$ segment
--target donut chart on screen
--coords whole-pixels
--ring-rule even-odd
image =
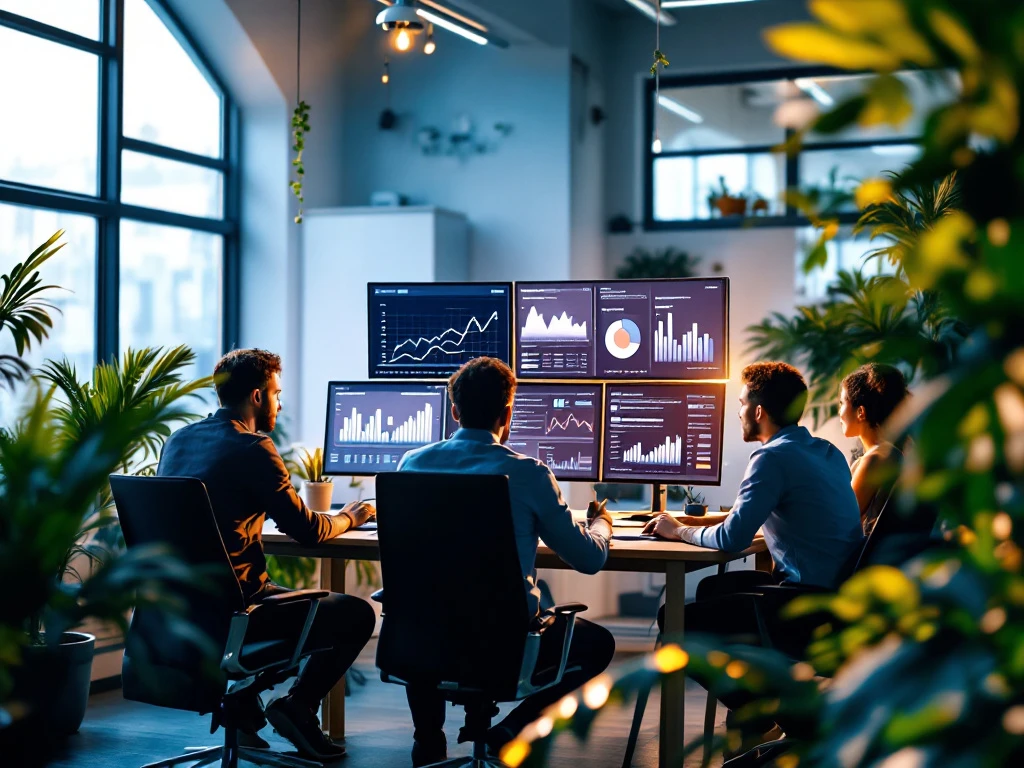
[[[617,359],[627,359],[631,357],[639,350],[641,341],[641,333],[637,323],[627,318],[623,318],[610,324],[605,335],[605,345],[608,352]]]

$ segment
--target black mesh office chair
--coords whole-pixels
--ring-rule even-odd
[[[474,745],[472,757],[449,760],[440,766],[501,766],[500,762],[486,756],[485,736],[497,703],[517,701],[560,682],[564,674],[576,613],[587,609],[581,603],[557,606],[535,617],[528,613],[524,582],[517,553],[506,477],[444,473],[409,473],[380,474],[376,482],[378,531],[383,587],[383,619],[376,659],[383,681],[403,685],[415,684],[437,688],[449,702],[465,707],[467,727]],[[561,653],[546,663],[539,655],[543,633],[561,632]]]
[[[186,618],[208,638],[216,649],[212,658],[196,644],[170,630],[166,612],[153,608],[138,609],[131,620],[122,667],[123,696],[129,700],[202,714],[212,713],[211,733],[224,727],[224,744],[152,763],[144,768],[165,768],[189,762],[201,767],[219,761],[223,768],[234,768],[241,762],[286,768],[318,768],[321,763],[239,745],[239,722],[265,722],[252,697],[296,673],[299,662],[316,649],[303,648],[320,600],[327,591],[303,590],[270,597],[256,605],[247,607],[218,529],[204,484],[196,478],[139,477],[111,475],[110,482],[126,544],[130,548],[156,544],[169,546],[180,559],[194,567],[203,580],[195,586],[167,584],[168,592],[184,604]],[[279,620],[306,617],[300,638],[276,633]]]

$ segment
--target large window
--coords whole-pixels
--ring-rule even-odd
[[[57,230],[66,229],[65,246],[43,269],[44,282],[61,286],[51,299],[58,311],[50,338],[27,357],[31,365],[66,357],[86,376],[94,363],[120,354],[126,347],[188,345],[197,353],[194,376],[209,374],[218,355],[237,340],[237,191],[237,116],[224,88],[161,0],[0,0],[0,71],[10,74],[0,79],[0,127],[0,267],[5,273]],[[0,391],[0,423],[12,415],[12,397]],[[4,338],[1,353],[14,345]]]
[[[898,127],[855,127],[834,136],[808,135],[803,149],[790,159],[778,150],[788,136],[777,117],[779,108],[827,110],[861,91],[868,76],[814,72],[777,74],[770,72],[731,76],[719,75],[700,78],[663,77],[659,97],[649,82],[647,89],[646,133],[643,138],[648,167],[645,186],[645,227],[652,229],[743,226],[751,216],[767,223],[798,225],[801,218],[783,202],[786,189],[850,188],[860,179],[876,176],[887,170],[898,171],[919,157],[918,139],[924,129],[918,118]],[[954,76],[935,72],[901,72],[896,75],[902,80],[918,115],[927,113],[930,107],[947,100],[960,87]],[[655,155],[651,144],[656,120],[663,151]]]

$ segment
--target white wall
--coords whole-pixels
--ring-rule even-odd
[[[450,34],[437,31],[438,51],[430,58],[417,51],[404,56],[388,49],[386,36],[373,28],[374,3],[350,6],[348,23],[356,33],[356,49],[349,51],[345,74],[344,167],[344,205],[365,205],[374,190],[393,190],[408,196],[412,205],[438,205],[467,215],[471,225],[471,275],[474,280],[568,278],[570,271],[569,55],[567,49],[527,42],[504,49],[481,47]],[[447,133],[458,114],[469,114],[481,135],[494,139],[494,122],[511,122],[512,135],[497,144],[496,151],[464,159],[422,155],[414,140],[418,129],[429,124]],[[391,61],[391,107],[400,117],[398,128],[389,132],[378,129],[378,117],[386,102],[381,76],[385,54]]]

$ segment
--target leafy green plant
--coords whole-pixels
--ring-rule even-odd
[[[689,486],[684,489],[684,494],[687,504],[704,505],[705,503],[705,498],[704,493],[696,492],[693,486]]]
[[[8,274],[2,277],[3,289],[0,295],[0,332],[6,330],[10,332],[15,343],[16,355],[0,354],[0,378],[9,388],[26,379],[30,370],[29,365],[21,357],[31,349],[32,342],[39,343],[46,339],[54,324],[49,311],[57,311],[55,306],[43,298],[44,293],[58,288],[58,286],[43,284],[39,271],[40,267],[57,253],[65,244],[56,242],[64,235],[64,230],[59,230],[31,254],[26,261],[17,263]]]
[[[311,453],[307,450],[303,449],[300,454],[300,461],[302,468],[302,476],[307,482],[320,483],[329,483],[333,482],[333,478],[324,475],[323,448],[317,447]]]
[[[296,154],[292,162],[296,177],[289,185],[299,204],[298,212],[294,219],[295,224],[301,224],[303,220],[303,205],[304,201],[303,186],[305,173],[303,155],[305,144],[305,136],[311,129],[309,121],[310,106],[304,101],[300,100],[294,110],[291,122],[293,141],[292,149]]]
[[[638,247],[626,257],[624,263],[616,270],[616,278],[621,279],[650,279],[692,277],[697,275],[697,269],[701,259],[674,247],[669,246],[652,252]]]
[[[659,49],[655,49],[653,52],[653,63],[650,69],[650,73],[652,77],[657,75],[659,71],[659,68],[666,68],[671,64],[663,52]]]
[[[136,438],[124,445],[114,471],[122,473],[153,474],[163,445],[175,426],[197,419],[201,415],[187,410],[185,402],[211,386],[213,381],[210,377],[188,382],[181,375],[195,360],[195,354],[183,345],[164,352],[161,348],[127,349],[121,360],[95,366],[90,381],[80,382],[75,367],[67,360],[45,363],[39,375],[39,381],[50,385],[57,396],[51,400],[50,411],[59,440],[76,445],[87,434],[98,429],[116,414],[155,409],[151,430],[137,434]],[[76,536],[57,563],[53,578],[62,583],[70,579],[95,593],[97,586],[88,587],[89,575],[80,569],[79,563],[87,564],[91,571],[118,554],[120,541],[102,533],[116,531],[117,520],[108,483],[104,483],[91,507],[83,517]],[[42,628],[40,616],[29,628],[33,641],[37,642]]]

